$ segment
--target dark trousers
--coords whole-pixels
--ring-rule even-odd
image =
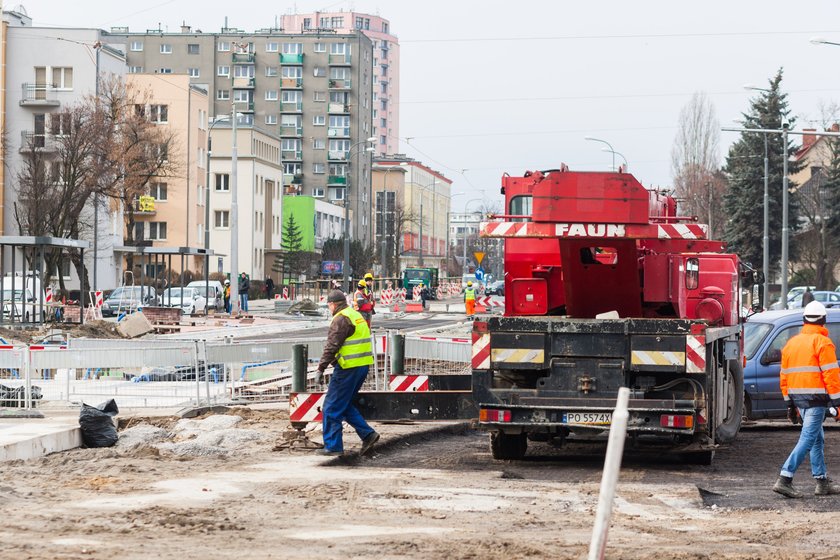
[[[363,366],[344,370],[336,364],[329,385],[323,408],[323,436],[325,448],[330,451],[343,451],[342,429],[342,422],[345,421],[353,427],[362,440],[375,431],[367,423],[357,409],[353,406],[352,401],[364,382],[369,370],[369,366]]]

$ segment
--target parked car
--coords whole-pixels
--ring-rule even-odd
[[[198,288],[188,287],[181,288],[179,287],[168,288],[162,292],[161,299],[162,306],[167,307],[180,308],[183,314],[193,314],[198,310],[204,310],[206,305],[206,300]]]
[[[788,308],[791,308],[792,303],[796,300],[801,301],[801,297],[807,287],[813,292],[817,291],[815,286],[797,286],[792,288],[788,292],[787,300],[788,302]],[[775,310],[782,309],[781,297],[768,307],[771,310]],[[834,290],[839,292],[840,290]]]
[[[485,294],[490,295],[495,295],[504,296],[504,281],[495,281],[488,284],[485,291]]]
[[[50,310],[44,311],[42,305],[45,301],[45,296],[39,277],[30,275],[25,278],[20,274],[13,276],[7,273],[2,279],[3,312],[4,316],[19,322],[35,322],[46,319],[46,315]]]
[[[800,332],[803,323],[801,308],[761,312],[750,316],[744,325],[744,354],[746,361],[744,372],[745,402],[744,415],[749,418],[786,418],[787,408],[782,396],[779,381],[781,354],[782,349],[789,339]],[[840,308],[827,310],[827,319],[826,326],[836,346],[840,346]]]
[[[823,303],[826,308],[836,307],[840,306],[840,292],[828,291],[812,291],[814,298],[814,300]],[[788,303],[788,308],[791,309],[802,308],[802,298],[805,292],[802,292],[792,298]]]
[[[160,303],[154,288],[149,286],[121,286],[112,291],[108,297],[104,301],[101,309],[103,316],[113,316],[124,312],[129,313],[136,311],[138,307],[149,306],[155,306]]]
[[[205,288],[207,286],[204,280],[197,280],[189,283],[186,287],[193,288],[198,288],[201,295],[209,300],[211,308],[215,306],[215,311],[224,311],[223,291],[223,287],[220,281],[216,280],[209,280],[209,290],[211,295],[208,299]]]

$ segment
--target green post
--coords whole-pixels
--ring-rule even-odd
[[[390,375],[403,375],[404,369],[405,335],[393,331],[390,335],[389,343],[391,351],[391,368]]]
[[[304,344],[294,344],[292,350],[292,392],[299,393],[307,391],[307,375],[308,353],[308,346]]]

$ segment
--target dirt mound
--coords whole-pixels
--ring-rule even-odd
[[[69,325],[63,329],[67,334],[74,338],[91,338],[114,339],[119,339],[124,338],[116,331],[116,324],[111,322],[100,320],[95,321],[89,321],[82,325]]]

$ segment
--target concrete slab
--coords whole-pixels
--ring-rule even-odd
[[[77,417],[59,417],[48,419],[0,420],[0,461],[21,460],[26,460],[79,447],[83,444]]]

